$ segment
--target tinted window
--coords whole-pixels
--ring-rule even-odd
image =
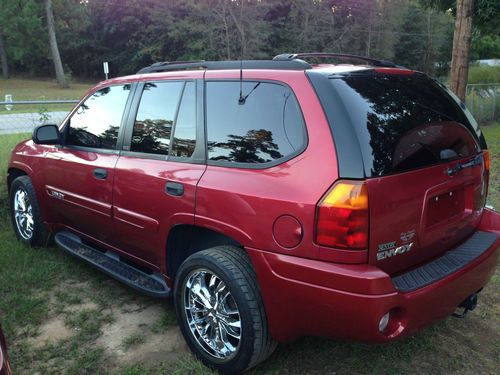
[[[171,133],[181,93],[184,86],[184,82],[163,82],[161,83],[146,83],[142,95],[134,125],[131,144],[131,151],[146,153],[168,155]]]
[[[242,82],[242,94],[245,99],[243,103],[240,102],[240,82],[231,82],[207,82],[207,104],[206,113],[207,119],[208,159],[216,161],[226,161],[244,163],[264,163],[280,159],[302,150],[305,145],[305,132],[303,120],[295,97],[289,88],[278,84],[262,82]]]
[[[344,102],[356,131],[361,148],[367,176],[379,176],[433,165],[472,155],[479,150],[475,134],[464,113],[453,99],[449,96],[432,80],[422,74],[400,75],[386,75],[365,73],[333,78],[329,80]]]
[[[65,144],[80,146],[107,149],[115,149],[119,130],[125,106],[130,90],[130,84],[120,86],[113,86],[104,88],[97,91],[82,104],[80,106],[70,119],[68,136]]]
[[[196,97],[195,82],[187,82],[185,86],[175,125],[174,135],[171,155],[179,157],[190,157],[193,153],[195,148],[196,132]]]

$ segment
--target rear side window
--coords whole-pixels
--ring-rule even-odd
[[[112,86],[101,89],[97,91],[84,101],[72,116],[69,122],[69,127],[67,135],[66,144],[69,145],[105,149],[115,149],[117,143],[118,135],[125,106],[130,90],[130,84],[120,86]]]
[[[240,81],[207,82],[206,99],[206,108],[208,159],[212,161],[218,161],[236,163],[259,164],[283,160],[302,151],[306,143],[305,127],[298,103],[293,93],[288,87],[278,84],[263,82],[244,81],[240,86]],[[240,101],[240,93],[244,99]]]
[[[429,166],[473,155],[480,150],[476,137],[477,137],[464,112],[454,100],[436,83],[422,74],[394,75],[358,73],[328,79],[342,100],[357,134],[367,177],[375,177]]]
[[[158,83],[145,83],[134,125],[130,150],[134,152],[153,154],[168,155],[172,130],[174,123],[179,101],[184,87],[184,82],[162,82]]]

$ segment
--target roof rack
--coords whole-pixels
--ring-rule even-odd
[[[311,65],[304,61],[297,59],[282,60],[275,59],[271,60],[244,60],[222,61],[206,61],[202,60],[192,61],[162,62],[155,63],[150,66],[140,69],[136,74],[141,74],[172,71],[192,69],[220,70],[233,69],[261,69],[284,70],[303,70],[310,69]]]
[[[310,57],[321,58],[334,58],[350,60],[357,60],[366,62],[370,63],[370,65],[378,67],[401,67],[389,61],[375,59],[356,55],[333,53],[296,53],[294,54],[281,54],[274,57],[273,60],[278,61],[296,61],[296,60]],[[302,59],[298,61],[303,61]]]

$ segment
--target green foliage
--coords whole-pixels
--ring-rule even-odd
[[[447,62],[451,60],[451,50],[453,35],[453,21],[450,15],[430,9],[424,10],[416,4],[413,4],[408,7],[403,15],[400,28],[401,32],[398,41],[395,46],[395,59],[399,64],[413,68],[427,73],[433,75],[445,76],[448,66]]]
[[[472,49],[472,60],[485,59],[489,59],[500,58],[500,35],[484,35],[486,36],[477,35],[473,36]]]
[[[499,16],[500,12],[500,2],[497,0],[474,0],[474,27],[485,34],[497,34],[500,27],[500,20]],[[446,11],[450,10],[455,16],[457,0],[419,0],[419,2],[425,6]]]
[[[350,53],[389,59],[396,57],[396,61],[432,73],[436,62],[448,62],[450,38],[453,28],[451,16],[435,11],[431,13],[415,5],[415,0],[342,0],[330,1],[308,0],[176,0],[169,1],[147,0],[116,0],[105,2],[97,0],[53,0],[53,4],[60,54],[67,70],[75,77],[103,77],[102,62],[108,60],[112,76],[133,73],[142,67],[156,61],[211,59],[261,59],[285,52],[322,51]],[[0,26],[4,30],[8,55],[13,71],[37,75],[51,75],[53,70],[47,40],[42,2],[31,0],[1,0]]]
[[[39,74],[44,72],[44,68],[50,66],[48,44],[48,40],[45,35],[44,28],[42,24],[43,3],[33,0],[0,0],[0,26],[3,31],[8,56],[15,64],[14,68],[18,70],[28,71],[32,74]]]

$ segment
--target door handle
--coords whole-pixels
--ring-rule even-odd
[[[101,168],[97,168],[93,170],[93,174],[95,178],[99,179],[104,180],[106,179],[108,174],[107,170]]]
[[[167,194],[175,196],[182,196],[184,193],[184,189],[183,184],[175,182],[168,182],[166,183],[166,187],[165,189]]]

